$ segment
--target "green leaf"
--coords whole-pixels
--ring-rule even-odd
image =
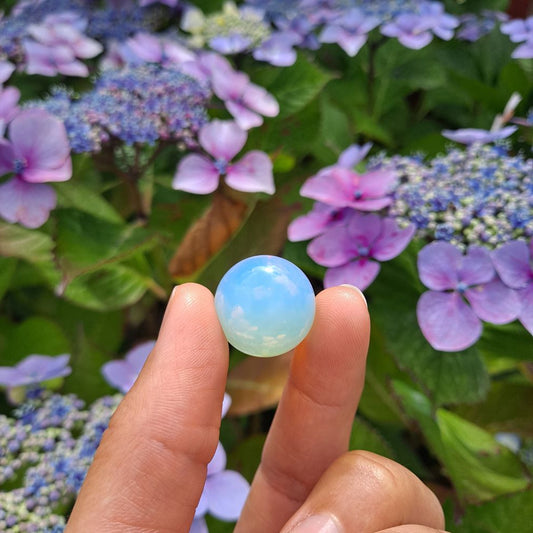
[[[67,277],[67,281],[78,275],[95,270],[104,266],[123,261],[133,255],[146,250],[157,244],[157,237],[143,228],[133,225],[114,224],[77,210],[71,209],[61,209],[56,211],[57,223],[56,251],[61,268]]]
[[[350,450],[366,450],[392,459],[396,458],[394,451],[383,435],[368,423],[359,417],[356,417],[351,433],[349,447]]]
[[[533,360],[533,336],[518,322],[499,326],[490,324],[485,324],[482,336],[477,345],[480,351],[487,357],[508,358],[519,360],[529,361]]]
[[[533,487],[526,490],[510,495],[505,495],[491,501],[478,506],[471,505],[466,508],[465,512],[460,521],[452,530],[456,533],[501,533],[505,532],[520,533],[531,533],[531,518],[533,515]]]
[[[26,260],[33,263],[38,263],[51,262],[53,258],[52,256],[53,242],[49,235],[39,231],[27,229],[14,224],[0,222],[0,256],[13,257]]]
[[[4,295],[8,290],[17,266],[17,260],[14,258],[8,258],[0,257],[0,302]]]
[[[266,438],[266,434],[258,434],[250,437],[240,443],[228,456],[228,468],[239,472],[251,483],[259,465],[261,460],[261,455]]]
[[[133,269],[127,266],[119,264],[114,264],[102,268],[96,271],[81,275],[73,280],[65,289],[64,296],[69,300],[83,307],[99,311],[108,311],[125,307],[136,303],[153,284],[151,279],[143,276]]]
[[[56,190],[58,198],[58,206],[65,208],[73,208],[91,215],[95,217],[112,223],[119,224],[124,222],[118,213],[101,195],[96,193],[91,189],[78,182],[67,181],[56,185]]]
[[[417,422],[431,449],[441,461],[454,485],[461,500],[465,502],[479,502],[489,500],[506,493],[519,491],[527,487],[530,481],[526,475],[518,458],[508,449],[496,441],[491,434],[455,414],[441,408],[434,413],[428,398],[401,382],[394,382],[393,387],[407,414]]]
[[[317,96],[332,76],[317,66],[300,55],[294,65],[280,70],[278,75],[274,82],[266,88],[275,96],[279,103],[280,109],[279,117],[285,117],[293,114],[301,110]]]
[[[400,368],[410,374],[414,380],[422,386],[436,405],[477,402],[484,398],[489,387],[489,377],[481,356],[475,346],[460,352],[441,352],[433,349],[422,334],[419,328],[416,315],[416,305],[422,291],[416,273],[415,251],[410,249],[393,261],[383,264],[379,277],[368,290],[371,313],[385,340],[385,345],[397,362]]]
[[[49,355],[57,355],[65,353],[71,353],[71,345],[62,329],[53,321],[47,318],[39,317],[32,317],[23,322],[19,325],[12,326],[7,332],[5,345],[3,351],[0,355],[0,365],[13,365],[28,355],[32,354]]]

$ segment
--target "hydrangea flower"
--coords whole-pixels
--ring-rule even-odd
[[[154,144],[157,140],[183,142],[187,147],[196,146],[195,138],[198,131],[207,121],[206,105],[212,94],[206,86],[175,68],[166,68],[157,64],[142,64],[121,69],[105,71],[96,81],[94,89],[75,98],[67,92],[59,90],[54,91],[51,97],[43,102],[33,102],[33,106],[45,108],[64,122],[72,149],[75,153],[100,151],[106,143],[119,141],[129,145],[136,143]]]
[[[374,214],[366,214],[355,212],[350,216],[345,224],[337,225],[313,240],[309,245],[307,251],[310,257],[317,263],[330,268],[326,272],[324,279],[324,286],[328,287],[346,283],[354,285],[364,290],[373,282],[380,270],[380,261],[387,261],[399,255],[411,241],[415,230],[413,225],[401,230],[392,218],[382,218]]]
[[[272,170],[272,164],[268,156],[263,152],[255,150],[249,152],[236,163],[230,162],[246,143],[247,133],[232,121],[215,120],[201,128],[199,135],[199,142],[202,147],[213,159],[202,155],[190,154],[184,157],[180,162],[174,177],[173,188],[199,194],[208,194],[213,192],[217,189],[220,176],[225,175],[225,182],[232,188],[245,192],[264,192],[271,194],[275,191]]]
[[[498,22],[506,22],[510,17],[505,13],[489,10],[482,10],[480,14],[476,14],[470,13],[459,16],[460,28],[457,30],[456,37],[467,41],[474,42],[478,40],[485,35],[492,31]]]
[[[177,42],[151,34],[140,32],[123,43],[120,50],[123,55],[122,59],[124,63],[145,62],[149,62],[158,63],[165,67],[169,67],[182,64],[187,61],[193,61],[196,55],[191,51]]]
[[[528,159],[521,155],[510,155],[500,146],[482,145],[478,143],[470,145],[465,149],[449,148],[447,152],[432,159],[426,163],[421,158],[396,156],[390,159],[379,157],[370,162],[370,168],[386,168],[394,170],[398,177],[398,185],[394,192],[394,199],[389,208],[389,215],[395,217],[401,225],[416,224],[418,238],[429,240],[446,240],[463,249],[472,244],[493,248],[506,242],[520,238],[530,239],[533,235],[533,206],[530,202],[533,189],[533,159]]]
[[[497,272],[501,279],[507,286],[517,290],[519,298],[521,302],[521,308],[518,318],[527,330],[533,335],[533,239],[531,239],[529,244],[524,241],[513,241],[504,244],[492,252],[492,259]]]
[[[433,40],[433,34],[445,40],[450,40],[453,35],[453,30],[459,25],[459,21],[454,17],[444,12],[444,6],[439,2],[422,2],[417,13],[403,13],[399,15],[392,21],[382,26],[381,29],[382,34],[389,37],[396,37],[402,45],[408,48],[416,49],[420,49],[428,45]]]
[[[300,38],[295,34],[288,32],[278,32],[273,34],[263,42],[254,50],[253,55],[254,59],[267,62],[275,66],[283,67],[293,65],[296,61],[297,57],[297,53],[294,46],[300,43]]]
[[[322,170],[315,176],[309,178],[301,188],[300,195],[314,199],[335,207],[350,207],[363,211],[372,211],[381,209],[389,205],[392,200],[389,194],[396,180],[396,174],[389,170],[376,170],[363,174],[359,174],[347,168],[336,165]]]
[[[124,394],[128,392],[135,382],[148,356],[155,345],[155,341],[148,341],[138,345],[128,352],[123,360],[114,360],[104,364],[101,370],[104,377],[109,384],[117,389]]]
[[[450,130],[443,130],[442,132],[443,136],[453,141],[463,144],[468,144],[478,143],[483,144],[492,143],[506,138],[513,134],[518,128],[515,126],[508,126],[494,131],[489,131],[481,129],[468,128],[464,129],[459,129],[454,131]]]
[[[17,88],[11,87],[7,87],[3,89],[0,85],[0,139],[4,135],[7,124],[13,120],[20,111],[17,105],[20,97],[20,92]]]
[[[513,51],[512,57],[525,59],[529,58],[533,58],[533,15],[525,19],[518,19],[502,24],[501,29],[502,33],[509,35],[511,42],[523,43]]]
[[[366,15],[359,9],[355,8],[345,12],[342,16],[334,20],[325,26],[320,35],[319,40],[324,43],[336,43],[351,57],[355,56],[367,41],[368,33],[379,25],[380,21],[378,18]]]
[[[431,290],[422,294],[417,305],[417,317],[422,332],[428,341],[435,349],[445,351],[458,351],[466,349],[478,340],[482,332],[482,320],[495,324],[504,324],[515,320],[520,313],[521,305],[517,294],[498,279],[488,250],[478,246],[470,246],[465,256],[458,248],[447,242],[434,242],[424,247],[418,254],[418,268],[421,281]]]
[[[69,375],[72,369],[68,366],[70,355],[65,354],[57,356],[33,355],[28,356],[13,367],[4,366],[0,367],[0,385],[9,388],[22,386],[35,385],[52,379]]]
[[[4,83],[9,79],[11,75],[15,70],[15,66],[11,63],[8,61],[4,61],[0,60],[0,85]]]
[[[9,141],[0,140],[0,174],[13,173],[14,177],[0,186],[0,216],[11,223],[18,222],[28,227],[33,228],[41,226],[48,218],[50,210],[54,208],[56,203],[55,190],[43,182],[69,180],[72,173],[69,144],[64,126],[59,120],[43,110],[30,109],[21,112],[9,125]]]

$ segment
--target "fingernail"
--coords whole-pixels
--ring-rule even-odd
[[[367,308],[368,308],[367,300],[366,299],[362,291],[357,287],[353,285],[349,284],[342,284],[341,286],[347,287],[355,290],[359,293],[363,300]]]
[[[317,515],[311,515],[300,522],[293,528],[289,530],[289,533],[340,533],[341,531],[336,520],[331,515],[323,514],[319,514]]]

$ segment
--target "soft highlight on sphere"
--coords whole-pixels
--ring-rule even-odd
[[[217,314],[227,339],[236,348],[246,354],[262,357],[270,357],[282,354],[294,348],[305,338],[313,323],[315,311],[315,298],[311,284],[303,272],[293,264],[286,260],[275,256],[261,255],[248,258],[234,265],[221,280],[215,295],[215,305]]]

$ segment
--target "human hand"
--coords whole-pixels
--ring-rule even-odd
[[[348,286],[326,289],[317,296],[315,322],[307,338],[295,351],[288,380],[264,448],[261,463],[254,479],[248,499],[236,528],[237,533],[305,532],[412,533],[432,533],[444,527],[442,510],[435,496],[417,477],[397,463],[369,452],[347,452],[352,423],[363,386],[370,327],[366,306],[359,292]],[[103,438],[66,528],[67,533],[86,532],[188,532],[204,485],[207,466],[217,447],[222,403],[228,366],[228,346],[216,316],[212,294],[200,285],[186,284],[176,288],[169,302],[157,342],[135,384],[119,406]]]

